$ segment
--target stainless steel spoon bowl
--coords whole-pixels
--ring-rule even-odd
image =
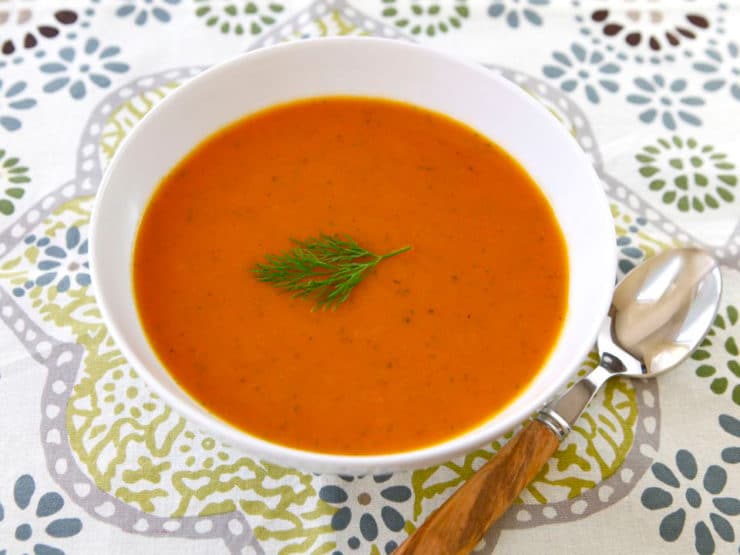
[[[600,365],[579,381],[566,393],[543,408],[537,418],[551,428],[562,440],[598,390],[606,381],[615,376],[642,378],[653,377],[673,368],[689,356],[704,338],[716,316],[722,288],[720,271],[716,260],[704,251],[693,247],[665,251],[632,270],[616,288],[608,316],[598,337],[597,346],[600,356]]]
[[[715,318],[719,304],[722,286],[719,265],[708,253],[695,248],[682,248],[665,252],[650,259],[629,273],[615,290],[612,304],[597,341],[600,363],[594,370],[574,384],[563,396],[546,405],[532,422],[513,438],[396,550],[395,554],[454,555],[469,553],[492,524],[497,520],[555,451],[600,387],[608,380],[616,376],[643,378],[653,377],[677,366],[700,344]]]

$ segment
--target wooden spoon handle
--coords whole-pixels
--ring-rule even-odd
[[[470,552],[496,520],[501,517],[525,486],[529,483],[558,447],[559,441],[553,431],[536,419],[514,437],[489,461],[464,484],[438,509],[428,518],[424,524],[395,551],[393,555],[462,555]]]

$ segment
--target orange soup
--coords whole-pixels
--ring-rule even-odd
[[[407,451],[444,441],[480,425],[515,399],[541,368],[557,340],[567,310],[568,270],[565,242],[550,205],[526,171],[502,149],[468,127],[439,114],[397,102],[371,98],[333,97],[299,101],[270,108],[225,127],[196,148],[161,182],[143,216],[134,247],[133,279],[138,313],[153,349],[177,382],[208,411],[248,433],[281,445],[318,452],[354,455]],[[382,261],[355,288],[348,299],[333,310],[312,310],[313,304],[255,279],[254,267],[268,256],[293,249],[292,239],[304,240],[321,234],[347,236],[378,255],[411,245],[410,251]]]

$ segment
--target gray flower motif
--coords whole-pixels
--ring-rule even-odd
[[[717,91],[726,87],[730,93],[736,100],[740,101],[740,50],[735,42],[729,42],[726,46],[726,51],[722,51],[715,45],[705,50],[706,59],[693,64],[693,68],[705,74],[707,74],[708,78],[703,85],[704,90],[711,92]],[[729,67],[728,75],[723,75],[721,72],[726,63]]]
[[[728,414],[723,414],[719,416],[719,424],[723,430],[735,438],[740,439],[740,420]],[[740,463],[740,445],[723,448],[721,455],[723,461],[729,464],[736,464]]]
[[[619,72],[620,68],[617,64],[611,61],[606,61],[604,55],[598,50],[587,51],[584,47],[577,43],[572,43],[569,54],[557,51],[551,55],[558,65],[545,65],[542,70],[546,77],[553,79],[561,79],[560,85],[561,89],[567,92],[571,92],[577,89],[580,82],[583,82],[583,88],[586,98],[595,105],[600,102],[599,88],[612,93],[616,92],[619,88],[618,82],[608,77]]]
[[[380,537],[384,527],[392,533],[397,534],[404,530],[406,522],[405,518],[399,509],[403,509],[403,504],[411,499],[412,495],[410,488],[405,485],[389,485],[388,481],[392,478],[392,474],[387,474],[369,477],[365,476],[359,477],[339,476],[344,482],[355,482],[352,488],[332,484],[321,487],[318,494],[322,501],[338,508],[331,520],[331,528],[337,532],[344,531],[351,536],[345,541],[351,550],[358,550],[363,540],[374,546],[374,542]],[[386,554],[390,554],[399,546],[395,540],[388,540],[383,547]],[[349,498],[353,491],[360,491],[355,500]],[[382,505],[379,512],[371,506],[374,499],[376,505]],[[344,552],[337,550],[332,555],[342,555]]]
[[[87,90],[85,80],[98,87],[105,88],[111,85],[110,73],[120,74],[129,70],[129,64],[113,60],[122,51],[116,46],[109,46],[102,48],[99,40],[95,38],[89,38],[81,49],[77,50],[71,46],[64,47],[59,52],[59,61],[45,63],[40,66],[40,70],[44,73],[58,76],[54,77],[43,86],[43,90],[48,93],[56,92],[69,86],[69,94],[77,100],[85,97]]]
[[[618,236],[616,242],[619,253],[618,258],[618,268],[623,274],[627,274],[631,270],[646,257],[646,253],[636,241],[635,237],[638,237],[640,232],[648,223],[646,218],[640,216],[635,219],[634,223],[628,226],[629,235],[626,234]]]
[[[154,0],[139,0],[138,2],[134,1],[128,1],[123,5],[118,7],[116,11],[116,16],[124,18],[133,15],[134,23],[139,26],[143,26],[148,20],[150,15],[154,19],[162,23],[170,22],[171,16],[168,10],[162,6],[169,5],[176,5],[180,3],[180,0],[160,0],[160,5],[152,5]],[[144,4],[143,6],[139,7],[140,4]]]
[[[674,542],[680,537],[689,518],[695,521],[694,532],[694,545],[698,555],[709,555],[715,553],[716,543],[709,523],[717,535],[723,542],[734,542],[736,537],[733,525],[725,516],[734,517],[740,514],[740,499],[728,496],[720,496],[727,482],[727,473],[725,469],[714,464],[707,468],[701,480],[698,479],[698,468],[696,459],[689,451],[681,449],[676,454],[676,467],[680,473],[678,477],[666,464],[655,462],[651,467],[653,475],[663,484],[657,487],[648,487],[642,493],[641,502],[648,510],[659,510],[666,509],[674,505],[679,507],[663,517],[659,526],[659,534],[666,542]],[[684,503],[677,496],[683,491]],[[704,519],[708,516],[709,525]]]
[[[57,540],[77,535],[82,530],[82,522],[77,518],[57,518],[46,523],[45,519],[57,514],[64,506],[64,499],[57,492],[47,492],[41,496],[36,504],[34,514],[25,514],[31,504],[36,488],[35,482],[30,475],[24,475],[15,480],[13,496],[14,505],[10,505],[7,512],[0,502],[0,524],[10,524],[9,530],[14,529],[4,540],[0,539],[2,543],[6,542],[24,552],[32,551],[36,555],[65,555],[63,550],[42,542]],[[5,555],[7,545],[0,545],[0,554]],[[15,522],[9,522],[4,519],[11,520],[12,515]]]
[[[544,21],[536,9],[538,7],[548,5],[551,0],[518,0],[497,0],[490,5],[488,9],[488,14],[493,18],[504,17],[508,25],[513,28],[518,28],[520,21],[525,21],[536,26],[541,26]]]
[[[7,114],[5,110],[10,110],[14,111],[21,110],[26,110],[36,105],[37,101],[32,98],[22,95],[27,86],[26,81],[18,81],[5,87],[3,82],[0,78],[0,124],[6,131],[15,131],[21,127],[21,121],[14,115]]]
[[[669,83],[661,75],[655,75],[650,79],[640,77],[633,80],[639,90],[638,94],[629,94],[626,101],[645,108],[639,115],[639,119],[644,123],[649,124],[655,121],[660,113],[660,119],[665,127],[670,130],[675,130],[677,126],[676,118],[681,120],[691,125],[698,126],[702,124],[701,119],[688,109],[695,107],[703,106],[705,102],[701,97],[683,94],[686,90],[688,85],[685,79],[675,79]]]
[[[37,237],[33,234],[26,237],[24,242],[37,248],[39,253],[37,267],[39,274],[33,279],[29,279],[21,286],[14,288],[12,292],[17,297],[21,297],[34,287],[54,286],[59,294],[67,291],[73,286],[73,282],[82,288],[91,285],[91,278],[89,273],[88,250],[88,239],[83,239],[78,228],[74,226],[67,229],[63,244],[53,244],[49,237]]]

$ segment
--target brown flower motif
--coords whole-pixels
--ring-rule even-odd
[[[52,21],[38,23],[34,22],[34,15],[31,7],[21,7],[14,9],[0,9],[0,52],[6,56],[14,54],[20,49],[32,49],[43,39],[55,38],[60,32],[60,26],[71,25],[78,20],[77,12],[67,9],[54,11]],[[18,36],[10,38],[8,27]]]
[[[675,10],[662,10],[657,7],[629,7],[630,2],[625,2],[624,8],[620,9],[599,8],[592,11],[589,18],[601,27],[602,33],[608,37],[619,37],[629,46],[635,48],[645,44],[651,51],[659,52],[664,49],[678,46],[682,40],[692,40],[696,38],[698,33],[709,28],[710,22],[706,16],[696,13],[680,13]]]

